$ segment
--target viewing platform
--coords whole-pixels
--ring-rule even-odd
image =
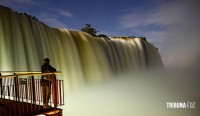
[[[56,75],[62,73],[60,72],[45,73],[37,72],[0,72],[0,116],[29,116],[36,115],[57,116],[62,116],[62,109],[58,108],[60,106],[64,105],[64,84],[63,80],[58,80],[56,79]],[[42,87],[41,84],[40,79],[42,75],[52,75],[52,83],[50,86],[51,90],[50,100],[49,98],[48,106],[44,106],[43,97]]]

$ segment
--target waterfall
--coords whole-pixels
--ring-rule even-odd
[[[63,73],[57,77],[65,80],[66,89],[74,88],[78,87],[82,85],[104,81],[112,75],[118,73],[122,73],[128,71],[133,71],[146,70],[150,69],[159,68],[163,66],[158,50],[154,46],[143,39],[139,38],[127,37],[111,37],[107,38],[99,37],[94,37],[90,35],[83,32],[75,31],[70,31],[66,29],[62,29],[50,27],[29,16],[19,13],[13,12],[11,9],[1,6],[0,7],[0,71],[40,71],[40,67],[43,62],[43,59],[47,57],[50,58],[50,64]]]

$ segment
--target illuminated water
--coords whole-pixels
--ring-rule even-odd
[[[109,39],[93,37],[85,33],[80,32],[76,31],[70,31],[66,29],[62,29],[54,28],[48,26],[34,19],[23,14],[16,13],[9,9],[8,8],[0,7],[0,71],[39,71],[44,58],[49,56],[51,65],[63,72],[59,77],[65,80],[66,89],[75,88],[82,85],[103,81],[111,75],[114,74],[127,71],[133,71],[151,69],[157,67],[162,67],[162,62],[158,52],[155,47],[151,44],[139,38],[111,38]]]

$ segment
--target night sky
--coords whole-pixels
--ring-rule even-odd
[[[50,26],[61,28],[73,29],[74,30],[79,30],[83,27],[88,23],[90,24],[99,31],[99,34],[103,33],[107,34],[111,36],[129,36],[133,35],[140,36],[146,36],[147,32],[159,31],[164,29],[163,25],[158,21],[154,21],[144,22],[141,20],[148,20],[142,18],[151,18],[150,14],[151,15],[155,15],[154,14],[160,5],[166,4],[170,3],[169,0],[159,0],[159,2],[154,0],[78,0],[80,1],[74,0],[50,0],[46,1],[36,0],[0,0],[0,4],[7,6],[16,11],[21,12],[25,12],[37,18],[41,21],[45,23]],[[156,18],[158,17],[153,17]],[[150,19],[153,20],[155,19]]]
[[[15,11],[24,13],[25,12],[30,15],[34,16],[40,21],[50,26],[60,28],[66,28],[70,30],[79,30],[84,27],[87,23],[99,31],[97,34],[105,34],[109,36],[145,36],[149,42],[154,44],[158,48],[164,62],[166,66],[172,67],[177,66],[182,67],[182,64],[186,63],[187,65],[192,63],[187,61],[190,59],[195,59],[199,53],[200,33],[199,34],[200,21],[199,23],[200,17],[199,9],[200,3],[198,0],[78,0],[80,1],[74,0],[0,0],[0,4],[9,7]]]

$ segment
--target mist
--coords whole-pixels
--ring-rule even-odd
[[[159,37],[163,40],[162,48],[161,46],[160,51],[160,52],[163,57],[163,61],[165,65],[166,68],[172,70],[170,69],[181,71],[196,71],[196,73],[199,73],[198,69],[200,69],[199,65],[198,58],[200,54],[199,43],[200,45],[200,35],[199,30],[200,24],[199,19],[200,21],[200,13],[199,15],[200,7],[199,9],[200,2],[196,0],[185,1],[179,0],[175,0],[177,1],[170,2],[169,4],[161,6],[162,14],[165,16],[163,22],[165,22],[165,28],[164,35]]]
[[[179,0],[172,1],[166,4],[162,4],[162,0],[157,4],[161,4],[156,15],[160,23],[165,25],[165,30],[160,34],[154,35],[162,41],[159,44],[159,51],[162,57],[165,67],[165,71],[151,71],[136,73],[129,73],[115,76],[110,80],[104,84],[83,88],[78,91],[75,91],[66,96],[66,107],[64,107],[64,114],[71,116],[132,116],[136,115],[145,116],[168,116],[172,115],[177,116],[198,116],[200,113],[200,77],[200,62],[198,61],[200,56],[200,51],[199,47],[200,43],[200,35],[199,30],[200,24],[199,19],[200,21],[200,2],[196,0],[185,1]],[[166,103],[168,102],[195,102],[195,109],[168,109]]]
[[[189,78],[177,75],[176,74],[176,79],[174,74],[170,74],[165,72],[154,72],[148,71],[150,72],[136,73],[132,73],[121,75],[116,76],[112,79],[107,82],[103,84],[87,87],[73,92],[66,96],[66,104],[64,108],[63,106],[64,115],[73,116],[133,116],[137,115],[146,116],[168,116],[172,115],[179,116],[198,116],[200,110],[199,103],[199,89],[196,89],[198,85],[193,83],[193,77]],[[179,109],[168,109],[166,103],[169,102],[196,102],[195,108],[189,109],[191,108]]]

